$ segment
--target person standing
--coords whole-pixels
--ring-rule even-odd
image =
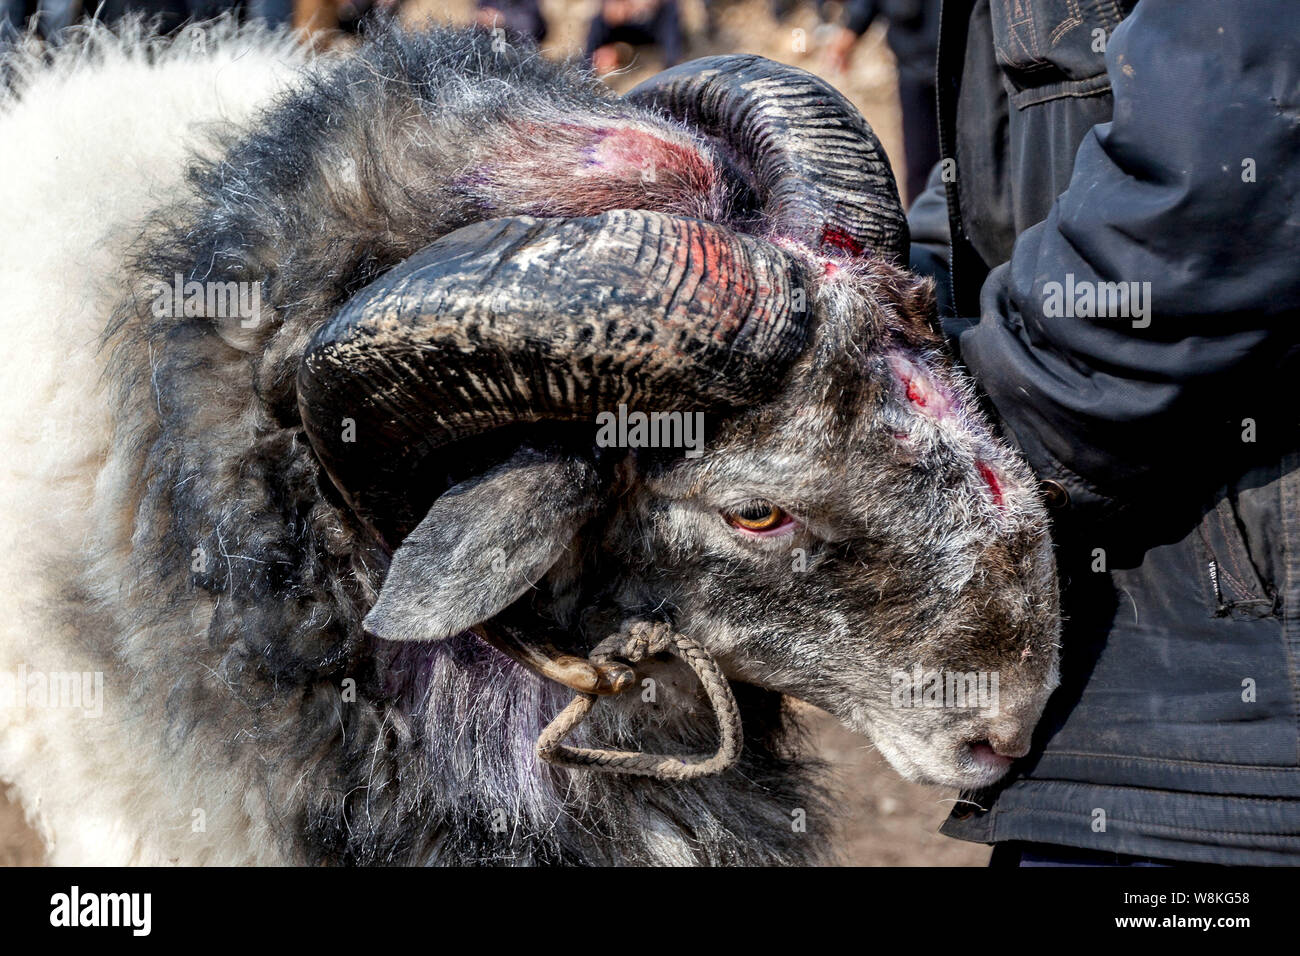
[[[941,0],[849,0],[845,5],[843,25],[831,41],[828,52],[833,68],[841,72],[847,71],[851,52],[860,38],[879,17],[888,21],[887,41],[896,59],[898,91],[903,124],[905,162],[906,200],[909,205],[925,188],[927,176],[939,157],[935,74]]]
[[[910,215],[914,262],[946,270],[943,327],[1003,428],[1030,462],[1053,511],[1064,616],[1061,685],[1049,703],[1031,750],[993,790],[965,794],[942,831],[957,838],[996,844],[995,863],[1141,863],[1300,864],[1300,421],[1294,387],[1300,367],[1300,25],[1289,0],[1123,0],[1099,5],[1047,0],[945,0],[938,58],[940,163]]]

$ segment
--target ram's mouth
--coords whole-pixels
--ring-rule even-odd
[[[990,786],[1003,778],[1014,764],[1014,758],[998,753],[985,741],[969,741],[933,743],[904,734],[867,731],[868,735],[881,753],[898,773],[910,781],[922,784],[962,790],[976,790]]]
[[[986,741],[979,741],[972,743],[963,743],[958,752],[957,762],[962,771],[975,781],[964,786],[975,789],[995,783],[1008,773],[1015,761],[1015,757],[998,752]]]

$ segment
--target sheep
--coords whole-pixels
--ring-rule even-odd
[[[1020,754],[1056,680],[1059,613],[1047,522],[1029,471],[994,434],[934,330],[932,286],[905,271],[906,228],[889,168],[867,124],[839,94],[806,73],[748,56],[686,63],[617,98],[589,76],[479,31],[375,29],[355,52],[312,60],[277,36],[218,23],[167,46],[93,27],[78,45],[15,58],[0,121],[0,256],[22,270],[0,293],[5,323],[0,578],[9,606],[0,626],[0,673],[55,687],[61,674],[99,675],[101,714],[28,697],[0,710],[0,779],[12,786],[56,864],[806,864],[832,857],[824,769],[808,752],[791,698],[823,708],[866,736],[908,777],[957,788],[990,784]],[[582,747],[681,757],[720,751],[706,773],[571,766]],[[933,706],[944,675],[993,675],[996,706]],[[570,705],[591,711],[566,745],[548,725]],[[611,639],[645,639],[643,659],[591,651]],[[689,655],[719,706],[724,745]],[[648,439],[648,415],[671,447]]]

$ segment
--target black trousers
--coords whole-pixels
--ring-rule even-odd
[[[912,71],[899,71],[898,88],[903,125],[906,185],[905,206],[909,207],[925,188],[927,177],[940,158],[939,151],[937,107],[937,91],[933,79],[916,76]]]

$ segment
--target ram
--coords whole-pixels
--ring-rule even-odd
[[[8,677],[0,768],[58,863],[809,863],[827,858],[833,820],[789,697],[822,707],[871,740],[904,775],[956,788],[992,783],[1021,752],[1056,678],[1058,612],[1051,546],[1031,475],[993,434],[934,331],[931,286],[904,270],[908,237],[889,166],[866,122],[837,92],[804,72],[750,56],[695,60],[616,98],[589,77],[476,32],[377,30],[353,53],[310,61],[272,36],[216,26],[166,45],[92,30],[77,47],[15,58],[0,128],[3,355],[0,668]],[[103,710],[31,688],[73,674]]]

